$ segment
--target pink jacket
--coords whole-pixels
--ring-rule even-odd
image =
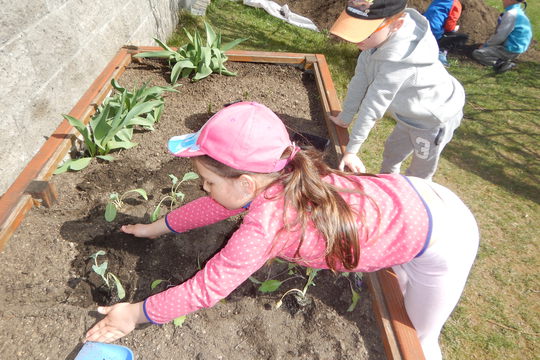
[[[282,185],[274,185],[266,190],[252,201],[240,227],[228,241],[225,247],[207,262],[206,266],[193,277],[182,284],[150,297],[144,303],[145,314],[152,323],[165,323],[201,308],[211,307],[229,294],[270,259],[278,257],[293,261],[301,265],[317,268],[328,268],[325,259],[325,240],[312,225],[308,227],[300,253],[300,259],[293,259],[299,240],[299,232],[289,232],[275,240],[276,234],[283,226],[284,199],[279,195]],[[386,175],[356,177],[367,196],[361,196],[356,193],[340,193],[353,209],[364,209],[365,219],[359,230],[368,233],[367,237],[360,235],[360,261],[355,271],[368,272],[408,262],[420,253],[428,242],[431,230],[431,216],[427,207],[407,178],[401,175],[390,174]],[[227,210],[207,196],[185,205],[169,213],[166,218],[167,227],[176,232],[181,232],[220,221],[245,210]],[[353,189],[353,184],[342,176],[330,175],[323,180],[342,188]]]

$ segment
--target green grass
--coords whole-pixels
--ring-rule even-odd
[[[444,328],[441,341],[446,360],[480,359],[484,360],[539,359],[540,307],[539,253],[540,223],[540,96],[540,64],[536,62],[521,62],[516,69],[496,76],[491,69],[451,57],[450,72],[464,85],[467,95],[464,120],[451,143],[446,148],[434,180],[456,191],[476,215],[481,231],[481,243],[478,257],[461,301]],[[321,53],[326,56],[338,94],[342,99],[353,72],[358,52],[354,46],[330,39],[327,34],[296,28],[266,14],[263,10],[246,7],[234,1],[214,0],[208,9],[206,19],[216,29],[221,29],[226,42],[241,37],[250,37],[239,48],[256,50],[312,53]],[[369,170],[375,171],[380,167],[383,144],[393,126],[393,121],[384,119],[376,125],[362,150],[362,156]],[[537,38],[540,5],[535,0],[530,0],[527,11],[534,24]],[[195,25],[202,29],[203,19],[182,14],[180,24],[192,30]],[[168,43],[172,45],[182,45],[187,41],[179,31]]]

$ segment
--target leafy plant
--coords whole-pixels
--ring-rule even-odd
[[[258,291],[265,293],[273,292],[278,290],[283,283],[291,279],[298,277],[299,276],[293,276],[286,279],[282,281],[275,279],[268,279],[264,281],[260,281],[255,278],[251,276],[249,280],[256,284],[260,285]],[[290,275],[295,275],[295,270],[297,267],[297,265],[289,262],[287,272]],[[275,261],[284,263],[285,261],[276,258]]]
[[[361,288],[363,281],[363,274],[356,272],[352,273],[352,280],[349,272],[345,272],[341,274],[349,281],[351,292],[351,305],[348,307],[347,312],[351,312],[355,309],[360,298],[359,292]]]
[[[202,39],[197,29],[192,35],[185,27],[183,30],[190,42],[182,46],[175,50],[166,45],[164,42],[156,38],[153,39],[165,50],[161,51],[144,52],[135,55],[135,57],[150,58],[164,58],[168,59],[171,70],[171,83],[176,83],[179,78],[184,78],[188,77],[193,73],[192,81],[200,80],[208,76],[213,73],[217,73],[230,76],[237,75],[227,70],[224,65],[228,58],[224,52],[231,49],[240,43],[248,39],[245,38],[237,39],[226,44],[222,44],[221,32],[216,33],[209,24],[205,21],[206,43]]]
[[[94,260],[94,264],[92,266],[92,270],[101,277],[109,289],[111,288],[111,284],[110,280],[113,280],[116,287],[118,298],[121,299],[125,298],[125,291],[118,277],[111,272],[107,272],[108,265],[108,261],[106,259],[103,263],[99,264],[97,260],[98,256],[103,256],[107,253],[101,249],[94,254],[89,257]]]
[[[316,269],[307,267],[306,270],[306,274],[308,278],[304,287],[302,290],[294,288],[287,291],[282,295],[280,299],[276,304],[276,308],[280,307],[285,296],[291,293],[295,293],[295,297],[298,303],[298,304],[302,306],[306,304],[306,294],[308,289],[310,285],[314,285],[314,279],[316,275],[320,269]],[[279,289],[279,288],[284,282],[296,277],[297,276],[293,276],[289,278],[282,281],[275,279],[268,279],[262,282],[253,277],[248,277],[252,282],[260,285],[258,291],[265,293],[273,292]],[[293,263],[288,263],[288,267],[287,272],[290,275],[294,275],[297,271],[297,265]]]
[[[289,290],[283,294],[279,301],[276,304],[276,308],[279,308],[282,304],[284,297],[290,293],[295,293],[294,295],[299,304],[301,305],[306,303],[306,294],[309,286],[314,285],[314,279],[316,275],[321,269],[309,268],[309,266],[306,270],[306,275],[308,275],[308,279],[303,289],[302,290],[294,288]]]
[[[178,203],[182,202],[185,196],[183,192],[179,191],[181,184],[187,181],[197,179],[200,177],[194,172],[189,172],[183,175],[181,182],[177,177],[172,174],[169,174],[170,179],[171,177],[172,184],[170,193],[161,199],[151,215],[151,222],[155,221],[160,217],[161,207],[164,201],[168,200],[170,201],[169,208],[170,211]]]
[[[137,145],[131,141],[134,127],[139,125],[148,130],[153,130],[153,124],[160,119],[164,102],[161,94],[165,91],[178,91],[171,87],[152,87],[148,88],[144,84],[140,89],[130,92],[118,84],[114,78],[110,83],[117,92],[114,96],[107,98],[92,117],[88,125],[69,115],[62,115],[66,120],[80,132],[85,149],[85,157],[67,160],[63,165],[56,169],[55,175],[70,170],[77,171],[86,167],[94,157],[109,161],[115,160],[109,153],[114,150],[121,149],[128,149]]]
[[[120,195],[121,194],[115,193],[111,193],[109,196],[109,200],[106,206],[105,213],[105,217],[106,221],[110,222],[115,219],[117,214],[117,210],[120,210],[124,204],[123,200],[128,194],[132,193],[136,193],[143,197],[146,201],[148,198],[146,191],[143,189],[132,189],[134,190],[129,190]]]

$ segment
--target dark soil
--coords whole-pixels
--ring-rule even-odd
[[[484,0],[461,0],[463,8],[461,17],[457,24],[460,26],[459,32],[469,35],[469,41],[465,47],[456,51],[456,54],[468,57],[472,51],[474,49],[484,42],[494,33],[496,26],[499,13],[496,9],[487,5]],[[324,1],[302,0],[274,0],[280,4],[287,4],[292,11],[310,19],[317,25],[319,29],[330,29],[332,25],[340,14],[345,8],[348,0],[334,0]],[[533,40],[529,50],[519,57],[519,61],[540,61],[540,50],[536,49],[536,41]],[[432,0],[409,0],[407,6],[416,9],[422,13],[427,9]]]
[[[140,145],[132,149],[115,153],[116,161],[110,163],[95,161],[83,171],[54,176],[52,180],[60,195],[59,202],[49,209],[36,207],[30,211],[0,256],[3,270],[0,275],[0,359],[74,359],[84,334],[101,317],[94,312],[98,305],[119,302],[118,298],[91,269],[92,260],[88,257],[101,249],[107,254],[98,258],[99,263],[108,260],[108,270],[116,275],[125,287],[128,301],[139,301],[156,292],[189,279],[225,243],[241,219],[235,218],[179,235],[167,235],[155,240],[135,238],[117,231],[122,224],[148,222],[154,207],[170,189],[169,173],[180,177],[192,169],[190,160],[177,158],[167,154],[166,143],[170,136],[196,131],[211,115],[225,104],[239,99],[259,101],[270,107],[285,121],[292,135],[300,131],[321,137],[327,137],[313,75],[298,68],[290,66],[228,62],[228,69],[238,72],[238,77],[212,76],[197,83],[182,82],[178,93],[167,93],[164,116],[153,132],[139,131],[133,139]],[[276,309],[275,304],[286,290],[293,288],[302,289],[306,280],[304,269],[296,269],[290,275],[286,264],[275,262],[252,276],[261,281],[271,278],[288,279],[277,292],[266,294],[257,291],[258,285],[248,281],[212,309],[205,309],[189,315],[182,327],[145,325],[118,342],[133,349],[139,359],[384,359],[384,354],[367,289],[362,289],[358,307],[352,312],[347,312],[351,299],[349,279],[321,270],[308,292],[308,300],[302,307],[292,295],[285,296],[283,307]],[[145,82],[155,85],[167,85],[169,73],[159,61],[144,61],[139,64],[132,64],[120,79],[120,84],[131,89]],[[145,188],[151,199],[130,198],[113,223],[106,222],[103,215],[108,195],[113,192],[122,193],[133,188]],[[191,181],[181,188],[188,202],[203,195],[198,182]],[[166,280],[153,290],[150,285],[157,279]],[[328,161],[335,161],[335,155],[328,153]]]

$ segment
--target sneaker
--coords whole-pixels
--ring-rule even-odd
[[[515,63],[508,60],[504,61],[498,60],[494,66],[494,69],[496,73],[502,73],[507,71],[515,67],[516,65]]]
[[[447,51],[445,50],[443,51],[439,51],[439,60],[445,67],[449,67],[449,64],[446,55],[447,55]]]

